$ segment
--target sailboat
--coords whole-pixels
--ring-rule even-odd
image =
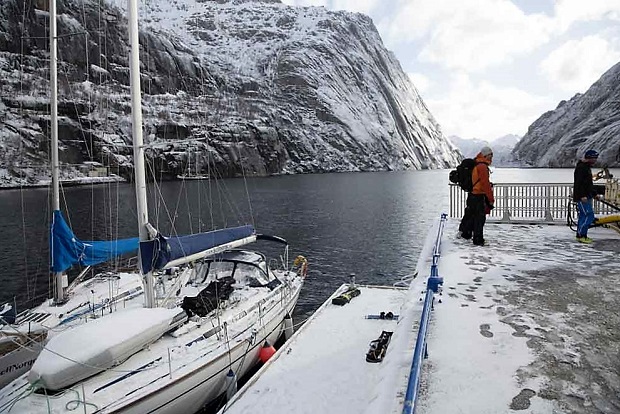
[[[135,180],[139,237],[139,275],[144,282],[143,295],[145,306],[124,309],[86,323],[79,324],[52,337],[27,373],[14,380],[0,392],[0,411],[38,413],[78,411],[88,413],[192,413],[234,386],[235,379],[243,375],[258,362],[261,347],[274,343],[284,330],[287,318],[295,307],[307,270],[307,259],[298,255],[290,269],[288,243],[279,237],[258,234],[251,225],[180,237],[163,237],[149,223],[147,206],[144,149],[142,134],[137,7],[136,0],[129,0],[130,74]],[[278,270],[271,267],[263,254],[239,248],[258,240],[279,243],[285,247]]]
[[[116,309],[141,305],[143,289],[140,276],[136,273],[99,274],[94,278],[86,279],[91,266],[111,260],[123,254],[135,254],[138,249],[138,238],[109,241],[82,241],[75,236],[67,224],[60,209],[60,169],[58,147],[57,44],[56,27],[56,1],[49,1],[50,24],[49,28],[50,50],[50,105],[52,180],[52,207],[53,211],[50,236],[50,261],[54,282],[53,300],[17,314],[17,304],[5,304],[0,314],[0,388],[29,370],[45,344],[51,336],[72,326],[109,313]],[[64,272],[74,264],[80,264],[85,267],[75,280],[69,285],[67,276]]]

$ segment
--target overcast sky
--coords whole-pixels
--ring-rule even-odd
[[[529,125],[546,111],[554,109],[561,100],[568,100],[577,93],[583,93],[607,70],[620,61],[620,0],[282,0],[285,4],[303,6],[324,6],[331,10],[345,10],[364,13],[372,18],[387,48],[395,53],[405,71],[410,77],[446,135],[492,140],[507,134],[524,135]]]

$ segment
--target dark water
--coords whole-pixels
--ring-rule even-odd
[[[286,176],[262,178],[163,183],[159,189],[149,186],[150,221],[165,234],[184,234],[223,226],[253,223],[260,233],[280,235],[290,242],[292,258],[301,253],[309,259],[309,275],[301,295],[296,313],[297,320],[305,318],[354,272],[359,282],[390,284],[413,272],[421,245],[430,222],[447,206],[447,171],[418,171],[387,173],[356,173]],[[48,293],[48,191],[44,189],[0,191],[0,231],[2,239],[0,302],[11,301],[15,295],[20,303],[28,295]],[[135,236],[136,232],[134,187],[128,183],[66,188],[63,192],[63,202],[71,225],[78,237],[84,240]],[[265,245],[272,252],[280,252]]]
[[[291,244],[291,259],[300,253],[309,259],[309,276],[303,289],[294,318],[298,321],[305,319],[353,272],[361,283],[390,284],[414,272],[417,258],[431,222],[448,209],[448,170],[306,175],[261,178],[178,182],[165,182],[160,188],[149,187],[150,222],[166,234],[184,234],[252,222],[260,233],[280,235]],[[22,304],[26,297],[40,296],[39,302],[48,295],[48,235],[49,206],[47,189],[0,191],[1,276],[0,303],[16,299]],[[134,190],[129,183],[66,188],[63,192],[63,207],[77,236],[83,240],[131,237],[137,235]],[[491,179],[496,182],[572,182],[572,170],[495,169]],[[266,248],[269,253],[280,253],[271,246],[256,246]]]

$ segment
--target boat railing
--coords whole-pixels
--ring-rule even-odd
[[[495,202],[494,207],[489,216],[491,221],[508,223],[523,222],[537,222],[551,224],[561,224],[566,223],[570,210],[575,208],[572,202],[573,183],[496,183],[493,187]],[[450,184],[450,217],[457,218],[462,217],[466,206],[467,193],[461,189],[458,185]],[[607,204],[594,200],[593,207],[595,214],[611,214],[615,213],[614,209]]]
[[[416,408],[420,382],[422,364],[423,360],[427,355],[427,349],[426,338],[431,312],[433,308],[434,295],[443,283],[443,279],[439,275],[438,268],[441,246],[441,239],[447,218],[447,214],[442,214],[437,233],[436,239],[434,243],[430,275],[427,281],[427,287],[423,307],[422,314],[419,325],[417,338],[406,391],[402,414],[414,414]]]

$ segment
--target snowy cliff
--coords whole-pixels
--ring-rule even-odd
[[[286,6],[275,0],[206,0],[177,2],[165,0],[152,0],[140,5],[140,36],[145,138],[148,145],[147,157],[158,175],[172,177],[190,170],[232,176],[242,173],[261,175],[291,173],[439,168],[456,165],[458,155],[454,146],[444,139],[441,130],[393,54],[385,49],[371,19],[361,14],[328,11],[322,7],[298,8]],[[61,161],[69,165],[96,160],[127,176],[131,171],[128,47],[124,0],[58,0],[59,74]],[[49,148],[48,15],[45,1],[4,0],[0,6],[0,183],[14,183],[17,176],[30,183],[46,173]]]
[[[586,150],[592,148],[600,151],[599,164],[617,167],[620,166],[620,62],[610,69],[583,94],[577,94],[568,101],[562,101],[555,110],[546,112],[530,126],[527,133],[516,146],[513,153],[517,159],[532,166],[541,167],[572,167],[583,155]]]

